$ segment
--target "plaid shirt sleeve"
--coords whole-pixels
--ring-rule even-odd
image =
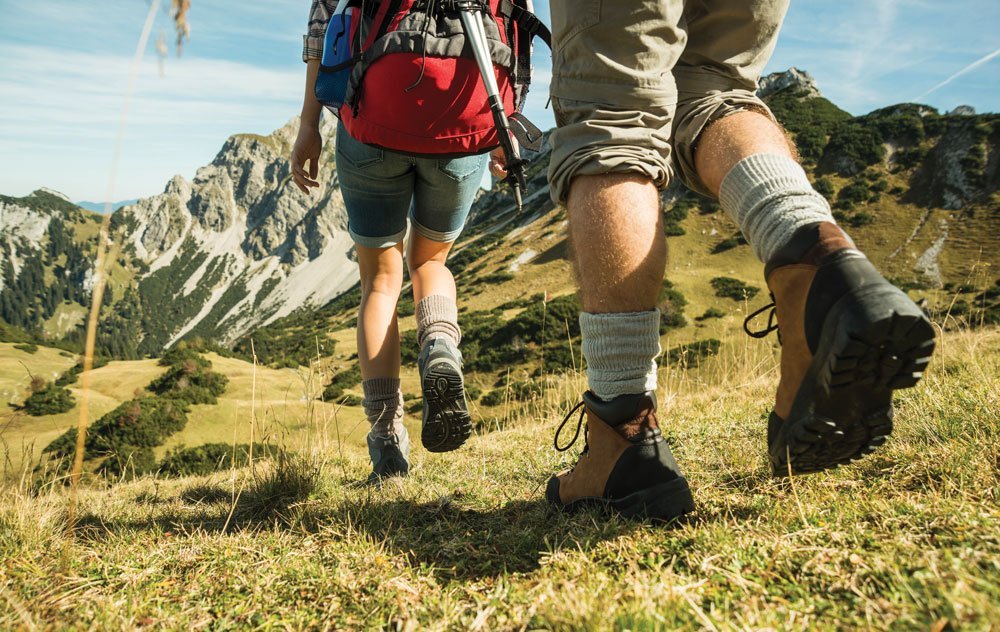
[[[312,0],[307,31],[303,38],[303,61],[307,61],[322,58],[323,44],[330,17],[336,9],[337,0]]]

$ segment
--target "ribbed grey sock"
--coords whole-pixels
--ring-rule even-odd
[[[419,301],[415,307],[415,315],[417,323],[418,343],[421,349],[425,342],[433,338],[440,337],[449,337],[456,347],[460,344],[461,334],[458,322],[457,306],[455,300],[442,295],[430,295]]]
[[[367,418],[372,425],[372,433],[379,436],[385,437],[400,431],[402,427],[403,412],[403,403],[399,378],[372,378],[361,381],[364,395],[362,404]]]
[[[776,154],[754,154],[740,161],[725,175],[720,188],[720,205],[736,221],[758,258],[765,263],[785,244],[799,227],[817,222],[834,222],[829,205],[825,198],[814,190],[801,166],[791,158]]]
[[[600,399],[608,401],[620,395],[640,393],[657,389],[656,358],[660,353],[659,334],[660,313],[658,309],[640,312],[598,314],[581,312],[579,318],[582,335],[582,350],[587,362],[587,371],[589,387]]]

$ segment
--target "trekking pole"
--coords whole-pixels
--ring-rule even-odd
[[[518,148],[512,140],[509,121],[505,111],[494,72],[492,59],[488,46],[482,13],[483,3],[475,0],[458,0],[454,3],[476,60],[486,89],[488,102],[493,115],[500,143],[505,155],[507,176],[503,181],[508,183],[512,188],[517,208],[519,212],[523,207],[522,191],[526,190],[526,180],[524,172],[525,161],[521,158]]]

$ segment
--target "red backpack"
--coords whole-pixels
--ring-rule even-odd
[[[527,94],[531,75],[530,58],[532,38],[539,35],[550,46],[550,36],[545,26],[527,9],[526,0],[385,0],[366,12],[373,3],[351,0],[350,41],[352,55],[348,61],[332,66],[322,65],[316,93],[321,102],[339,115],[347,133],[360,142],[408,154],[453,157],[487,152],[501,144],[477,62],[467,42],[459,11],[481,10],[482,20],[503,107],[511,121],[512,130],[523,146],[538,149],[541,133],[519,113]],[[340,80],[343,102],[322,96],[331,92],[320,85]]]

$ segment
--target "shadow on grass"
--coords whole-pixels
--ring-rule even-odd
[[[610,517],[594,509],[567,515],[553,509],[542,499],[512,501],[495,508],[472,508],[464,497],[444,497],[427,503],[401,499],[384,501],[373,496],[366,498],[350,495],[331,505],[321,501],[306,502],[298,514],[261,517],[255,506],[247,508],[245,499],[238,501],[230,519],[229,492],[221,487],[198,486],[196,490],[183,490],[177,499],[193,505],[189,508],[175,509],[132,520],[105,520],[93,514],[81,516],[76,534],[79,540],[94,543],[136,532],[202,534],[280,529],[300,533],[322,533],[331,529],[337,532],[362,531],[415,566],[429,569],[441,579],[478,579],[533,571],[539,568],[544,557],[559,550],[587,551],[601,541],[631,534],[644,523]]]

